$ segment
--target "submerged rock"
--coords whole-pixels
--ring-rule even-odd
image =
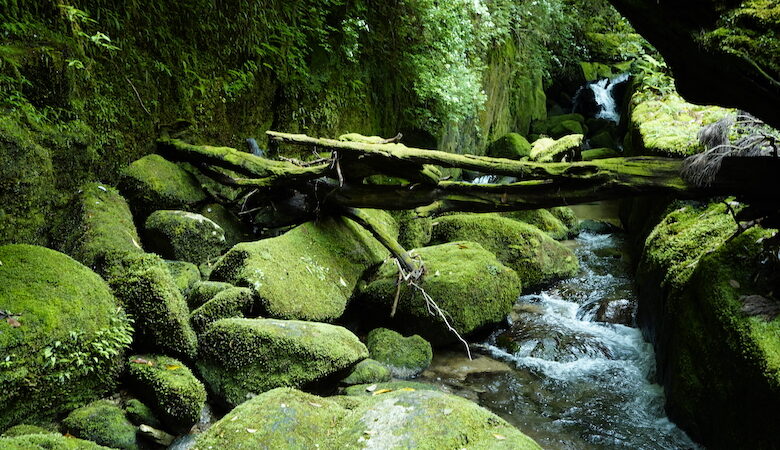
[[[69,411],[103,395],[115,386],[121,363],[121,353],[131,342],[132,328],[106,283],[94,272],[64,254],[46,248],[27,245],[0,245],[0,363],[0,406],[0,429],[37,418],[43,419]],[[75,358],[81,358],[82,365],[75,364]]]
[[[456,242],[413,250],[425,264],[426,272],[418,283],[446,314],[451,325],[460,333],[465,335],[503,320],[520,292],[521,285],[516,273],[499,262],[493,254],[475,242]],[[402,283],[399,293],[397,313],[392,325],[411,333],[416,333],[435,344],[449,343],[459,341],[437,313],[431,314],[420,291]],[[366,285],[359,290],[358,299],[366,306],[390,309],[397,292],[398,268],[394,261],[385,261],[375,273],[369,275]]]
[[[530,155],[531,145],[523,136],[517,133],[508,133],[508,134],[491,143],[486,150],[486,155],[491,157],[512,159],[517,160],[528,157]]]
[[[149,248],[163,257],[198,264],[220,255],[226,246],[225,234],[221,227],[209,219],[199,214],[182,211],[158,210],[151,214],[145,222],[145,235]]]
[[[355,366],[350,374],[345,378],[341,380],[341,385],[358,385],[372,383],[379,383],[389,381],[391,378],[391,372],[385,365],[373,359],[366,359],[355,365]]]
[[[126,450],[133,450],[138,449],[135,426],[127,420],[124,411],[112,402],[105,400],[99,400],[81,408],[74,410],[63,420],[62,425],[64,432],[79,438],[91,441],[104,446]]]
[[[198,366],[201,374],[208,384],[212,393],[224,403],[232,407],[241,403],[255,395],[277,387],[301,387],[341,371],[368,357],[368,351],[355,335],[342,327],[322,323],[268,319],[222,319],[210,325],[202,336]]]
[[[363,397],[338,397],[322,398],[291,389],[280,388],[260,395],[240,405],[198,438],[195,449],[237,448],[241,446],[249,448],[328,448],[349,449],[372,448],[410,448],[429,449],[467,447],[477,449],[540,449],[535,442],[497,416],[469,401],[456,396],[430,390],[417,390],[410,388]]]
[[[419,374],[430,365],[433,355],[431,344],[418,335],[405,337],[395,331],[383,328],[378,328],[371,331],[366,338],[366,345],[372,358],[386,365],[390,370],[393,376],[400,378],[410,378]]]

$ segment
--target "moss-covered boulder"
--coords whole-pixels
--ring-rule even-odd
[[[544,209],[532,210],[514,211],[500,214],[502,215],[534,226],[547,234],[555,240],[563,240],[568,238],[573,234],[571,229],[548,210]]]
[[[207,194],[192,175],[177,165],[155,154],[145,156],[129,165],[121,174],[119,189],[128,200],[134,213],[142,219],[154,211],[163,210],[194,209],[197,204],[207,200]]]
[[[401,210],[397,211],[387,211],[395,220],[398,226],[398,242],[403,248],[408,249],[422,247],[428,244],[430,240],[433,220],[429,217],[417,217],[414,211],[408,210]]]
[[[535,122],[531,128],[533,134],[540,135],[545,135],[555,139],[571,134],[585,134],[586,129],[584,125],[586,119],[580,114],[572,113],[574,114],[566,114],[551,116],[544,120]]]
[[[187,297],[191,289],[196,283],[201,281],[201,276],[200,271],[196,265],[183,261],[178,261],[166,260],[165,264],[175,283],[184,296]]]
[[[220,259],[211,274],[211,280],[230,282],[235,285],[252,289],[263,307],[264,315],[285,319],[294,319],[318,321],[332,321],[342,315],[358,280],[367,268],[385,259],[388,253],[368,232],[350,220],[339,218],[326,218],[317,223],[311,222],[302,225],[278,237],[254,242],[241,243],[235,246]],[[372,211],[374,215],[393,223],[392,218],[382,211]],[[397,235],[397,230],[391,230],[392,234]]]
[[[66,437],[62,435],[49,433],[47,434],[32,434],[15,437],[0,437],[0,448],[7,450],[41,450],[45,449],[58,450],[105,450],[109,448],[89,441],[71,437]]]
[[[35,434],[53,434],[57,435],[60,433],[55,433],[52,431],[42,427],[34,425],[21,424],[12,427],[4,431],[0,436],[1,437],[14,437]]]
[[[504,265],[490,252],[475,242],[456,242],[414,250],[424,261],[426,272],[418,284],[430,295],[447,316],[451,325],[460,333],[465,335],[484,327],[500,322],[505,318],[520,293],[521,284],[516,272]],[[399,293],[399,300],[393,327],[412,334],[416,333],[435,344],[456,342],[457,338],[438,315],[431,313],[421,292],[403,283]],[[386,261],[374,272],[368,275],[367,282],[356,295],[363,305],[382,310],[389,310],[394,301],[397,289],[398,269],[394,261]],[[503,219],[513,223],[510,219]]]
[[[109,284],[118,298],[135,320],[135,343],[137,347],[181,356],[189,359],[194,358],[197,350],[197,340],[189,322],[189,313],[185,299],[170,274],[163,260],[156,255],[146,254],[136,258],[123,260],[121,267],[117,267],[116,272],[109,280]]]
[[[137,426],[146,425],[156,428],[160,428],[162,426],[162,422],[156,417],[153,410],[139,400],[134,398],[127,401],[125,405],[125,410],[126,416],[130,422]]]
[[[150,405],[162,422],[171,430],[178,432],[187,432],[198,420],[206,399],[206,391],[203,385],[183,363],[173,358],[157,355],[137,355],[129,358],[128,376],[135,393]]]
[[[517,133],[508,133],[508,134],[493,142],[489,145],[486,151],[487,156],[498,158],[504,158],[517,160],[530,156],[531,145],[525,137]]]
[[[146,220],[144,232],[148,248],[166,258],[200,264],[212,258],[219,256],[226,247],[226,241],[224,233],[221,227],[209,219],[201,215],[184,211],[160,210],[151,214]]]
[[[496,255],[500,261],[516,271],[526,291],[555,280],[572,276],[577,273],[579,266],[577,259],[572,250],[554,240],[534,226],[507,218],[492,214],[459,214],[439,218],[434,230],[432,242],[436,243],[460,240],[470,240],[478,243]]]
[[[94,269],[97,263],[112,252],[142,253],[141,242],[128,206],[124,198],[112,187],[96,183],[87,183],[81,187],[80,192],[73,200],[62,224],[58,228],[58,235],[55,239],[58,249],[85,265]]]
[[[580,220],[572,209],[572,208],[564,206],[554,207],[549,209],[549,212],[555,217],[563,223],[565,227],[569,230],[571,234],[576,234],[578,226]]]
[[[443,392],[439,387],[433,384],[405,380],[401,381],[395,380],[385,382],[357,385],[347,387],[343,390],[343,394],[347,396],[367,396],[380,395],[387,392],[403,390],[405,391],[428,390]]]
[[[461,448],[465,445],[472,449],[541,449],[536,443],[499,417],[471,402],[456,396],[431,390],[404,389],[365,397],[336,397],[322,398],[292,389],[279,388],[260,395],[237,407],[198,438],[195,449],[202,450],[217,448],[328,448],[351,449],[374,448],[413,448],[426,449]]]
[[[570,161],[574,160],[581,152],[584,136],[581,134],[571,134],[562,137],[556,140],[551,138],[540,138],[534,142],[529,157],[532,160],[538,162],[549,162],[560,161],[566,158]]]
[[[341,380],[341,385],[361,385],[365,384],[386,382],[391,379],[391,372],[385,365],[373,359],[366,359],[355,365],[355,366],[347,377]]]
[[[405,337],[395,331],[383,328],[378,328],[371,331],[366,338],[366,343],[370,357],[380,362],[389,368],[393,376],[400,378],[410,378],[416,376],[429,366],[433,357],[432,347],[427,341],[418,335]]]
[[[64,254],[41,247],[26,245],[0,246],[0,312],[4,318],[0,322],[0,406],[0,430],[15,424],[49,417],[69,411],[99,397],[114,387],[121,363],[121,354],[131,342],[132,328],[106,283],[94,272]]]
[[[218,292],[213,298],[193,311],[190,318],[193,327],[196,332],[200,333],[204,331],[208,325],[221,319],[232,318],[257,318],[260,308],[251,290],[247,288],[231,287],[231,288]]]
[[[127,420],[124,412],[118,405],[106,400],[99,400],[81,408],[74,410],[63,420],[62,425],[63,432],[79,438],[91,441],[103,446],[125,450],[134,450],[138,448],[135,426]]]
[[[252,236],[251,231],[248,226],[244,225],[239,218],[239,217],[219,203],[210,203],[203,206],[199,211],[200,214],[218,224],[224,231],[227,247],[229,248],[240,242],[251,240]]]
[[[223,402],[231,406],[238,405],[251,396],[280,386],[301,387],[347,369],[368,356],[368,351],[355,335],[341,327],[322,323],[268,319],[222,319],[210,325],[202,336],[198,366],[211,391]]]
[[[194,283],[187,297],[187,302],[190,308],[194,310],[207,302],[220,292],[235,287],[233,284],[223,282],[207,281],[202,281]]]

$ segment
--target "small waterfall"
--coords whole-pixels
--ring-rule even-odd
[[[618,123],[620,120],[619,102],[615,97],[617,87],[627,82],[630,74],[626,73],[613,78],[606,78],[593,82],[589,83],[581,88],[575,96],[573,112],[581,112],[585,115],[603,119]],[[593,105],[585,105],[586,102],[593,102]]]

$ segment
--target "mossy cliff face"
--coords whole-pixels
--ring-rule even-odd
[[[659,376],[666,389],[668,415],[704,445],[728,448],[773,448],[777,443],[766,433],[780,418],[775,407],[780,400],[780,321],[746,314],[744,299],[749,296],[768,296],[768,288],[757,275],[762,263],[762,241],[770,232],[755,227],[735,239],[727,241],[737,228],[723,204],[687,205],[674,203],[665,218],[651,233],[647,239],[638,274],[640,301],[639,321],[647,337],[655,343]]]

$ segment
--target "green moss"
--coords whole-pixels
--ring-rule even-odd
[[[231,247],[239,242],[247,241],[252,239],[251,233],[248,227],[243,224],[237,216],[220,204],[216,203],[211,203],[203,206],[200,210],[200,214],[218,224],[224,230],[227,248]]]
[[[187,302],[190,308],[194,310],[201,306],[210,300],[221,291],[235,287],[229,283],[210,281],[201,281],[194,284],[187,298]]]
[[[119,186],[120,190],[130,203],[133,210],[140,220],[154,211],[163,210],[186,209],[206,200],[206,194],[192,175],[173,163],[156,154],[152,154],[144,157],[130,164],[122,173]]]
[[[591,161],[601,159],[620,157],[621,153],[618,151],[611,148],[597,148],[583,151],[581,156],[583,161]]]
[[[549,212],[563,224],[568,229],[570,234],[574,234],[576,231],[579,223],[579,219],[576,215],[572,208],[564,206],[554,207],[549,209]]]
[[[493,214],[465,215],[459,214],[439,218],[433,234],[432,242],[437,243],[459,240],[470,240],[476,242],[495,254],[500,261],[516,271],[525,289],[529,290],[558,279],[570,277],[576,274],[579,269],[579,265],[575,255],[570,249],[555,241],[537,228],[531,225]]]
[[[212,258],[219,256],[226,247],[226,241],[223,229],[214,222],[199,214],[182,211],[158,210],[151,214],[147,219],[145,225],[145,235],[149,248],[164,257],[196,264],[200,264]]]
[[[571,134],[584,134],[584,129],[585,118],[580,114],[573,113],[554,116],[551,116],[544,120],[535,122],[531,128],[533,134],[548,136],[555,139]]]
[[[126,259],[117,273],[109,282],[114,292],[130,314],[134,317],[136,327],[135,342],[137,346],[182,356],[186,358],[194,358],[197,348],[197,341],[194,332],[190,326],[187,305],[180,291],[162,259],[154,255],[146,254],[134,259]]]
[[[276,238],[236,245],[219,260],[211,275],[211,280],[226,281],[236,285],[251,288],[259,299],[264,315],[277,318],[322,321],[331,321],[341,316],[357,282],[367,268],[385,259],[388,253],[368,232],[353,222],[342,218],[326,218],[318,222],[308,222]],[[385,212],[371,212],[391,223],[391,218]]]
[[[491,253],[475,242],[458,242],[417,249],[413,250],[424,262],[426,272],[419,284],[434,300],[446,314],[452,326],[463,336],[479,329],[503,321],[521,290],[520,280],[513,270],[505,266]],[[398,306],[393,326],[409,333],[416,333],[435,344],[457,342],[456,338],[438,315],[430,313],[421,292],[403,283],[400,290]],[[392,261],[387,261],[368,277],[367,283],[356,295],[367,307],[389,310],[396,296],[398,273],[397,265]]]
[[[136,429],[126,418],[123,410],[113,403],[106,400],[99,400],[72,412],[63,420],[62,427],[65,432],[82,439],[88,440],[104,446],[126,450],[134,450],[138,448],[136,440]]]
[[[178,432],[186,432],[197,422],[206,399],[206,391],[203,385],[182,362],[169,357],[157,355],[137,355],[129,358],[128,376],[136,394],[152,407],[156,415],[172,430]]]
[[[406,249],[416,248],[424,246],[430,241],[433,220],[429,217],[417,217],[414,211],[408,210],[401,210],[397,211],[387,211],[395,220],[398,226],[398,241],[401,246]]]
[[[355,366],[347,377],[341,380],[341,385],[360,385],[362,384],[388,382],[391,378],[391,374],[389,369],[381,363],[372,359],[366,359],[355,365]]]
[[[572,154],[580,152],[584,137],[582,134],[570,134],[562,137],[556,140],[549,138],[542,138],[535,141],[530,154],[530,159],[537,162],[548,162],[559,161],[568,156],[570,161]]]
[[[322,379],[330,375],[348,368],[369,355],[366,347],[349,331],[341,327],[322,323],[265,319],[223,319],[212,324],[201,337],[201,343],[198,368],[214,394],[228,405],[234,406],[246,400],[249,394],[256,394],[281,386],[299,387]]]
[[[137,399],[129,399],[125,405],[125,412],[128,420],[135,425],[139,426],[143,424],[156,428],[160,428],[162,424],[151,409],[139,400]]]
[[[487,156],[498,158],[505,158],[518,160],[530,156],[531,145],[523,136],[517,133],[508,133],[508,134],[495,141],[488,146],[486,153]]]
[[[260,309],[250,289],[243,288],[232,287],[219,292],[210,300],[193,311],[191,315],[190,320],[194,329],[198,333],[202,333],[208,325],[218,320],[228,318],[256,318]]]
[[[400,378],[410,378],[416,376],[428,367],[432,361],[433,353],[430,343],[418,335],[405,337],[395,331],[383,328],[378,328],[371,331],[367,336],[366,345],[372,358],[387,366],[393,375]]]
[[[537,210],[533,210],[515,211],[506,213],[502,213],[502,216],[508,217],[534,226],[546,233],[552,238],[556,240],[563,240],[569,238],[572,230],[548,210],[544,209]]]
[[[91,442],[75,438],[65,437],[61,435],[51,434],[34,434],[16,437],[0,438],[0,447],[9,450],[37,450],[41,449],[62,450],[104,450],[108,448]]]
[[[59,434],[46,429],[39,426],[33,425],[21,424],[12,427],[4,431],[0,436],[1,437],[14,437],[35,434],[53,434],[57,435]]]
[[[46,418],[71,410],[100,396],[115,386],[119,368],[120,354],[130,344],[132,328],[106,284],[97,274],[65,255],[46,248],[26,245],[8,245],[0,247],[0,309],[15,314],[20,326],[14,327],[6,321],[0,321],[0,404],[14,406],[0,409],[0,429],[19,423]]]
[[[200,271],[196,265],[188,262],[166,260],[165,264],[175,283],[184,296],[188,296],[189,292],[195,284],[201,281]]]
[[[441,391],[440,388],[433,384],[410,381],[390,381],[386,382],[357,385],[351,386],[344,389],[344,395],[353,397],[360,396],[373,396],[376,391],[383,391],[387,392],[403,390],[424,390]],[[383,394],[375,394],[379,395]]]

